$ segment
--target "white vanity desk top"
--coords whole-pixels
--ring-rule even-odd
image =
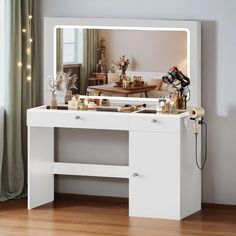
[[[180,114],[163,114],[157,113],[155,114],[131,112],[132,113],[120,112],[89,111],[73,110],[54,110],[46,109],[46,106],[42,106],[27,110],[27,125],[34,127],[41,127],[76,128],[94,129],[117,130],[134,130],[166,132],[181,132],[181,130],[184,130],[184,119],[189,116],[188,112],[184,112]]]
[[[124,116],[145,116],[143,117],[149,116],[164,117],[175,118],[179,118],[188,117],[189,115],[188,111],[178,114],[164,114],[160,113],[152,114],[153,113],[147,114],[146,112],[146,114],[135,112],[111,112],[101,111],[85,110],[87,111],[81,110],[64,110],[50,109],[46,109],[46,105],[42,105],[44,106],[41,106],[33,108],[27,110],[28,115],[29,114],[32,112],[47,112],[66,113],[73,113],[88,114],[105,115]]]

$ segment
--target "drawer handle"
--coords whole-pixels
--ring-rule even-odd
[[[140,175],[137,173],[133,173],[132,177],[133,176],[134,177],[138,177]]]
[[[158,122],[158,120],[156,119],[152,119],[152,123],[155,124],[159,123]]]
[[[79,114],[78,116],[77,114],[74,118],[75,120],[79,120],[80,118]]]

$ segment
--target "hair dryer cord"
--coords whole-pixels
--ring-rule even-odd
[[[196,164],[198,168],[198,169],[202,171],[204,168],[206,163],[207,157],[207,135],[208,131],[207,129],[207,125],[204,121],[200,121],[201,126],[203,124],[205,128],[205,152],[204,159],[201,167],[198,161],[198,151],[197,153],[198,145],[198,139],[197,135],[199,134],[195,133],[195,138],[196,148],[195,153],[196,151]]]

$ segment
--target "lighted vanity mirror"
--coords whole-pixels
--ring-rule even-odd
[[[108,19],[49,18],[45,18],[44,42],[45,44],[44,52],[45,60],[45,79],[50,75],[58,73],[60,71],[77,75],[76,87],[72,92],[97,97],[126,100],[138,100],[153,101],[158,98],[169,94],[175,90],[171,86],[162,82],[162,76],[166,74],[171,67],[175,64],[190,80],[190,89],[191,95],[189,105],[200,105],[200,22],[192,21],[142,20]]]

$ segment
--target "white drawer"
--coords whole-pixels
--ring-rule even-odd
[[[89,113],[81,111],[47,111],[37,112],[33,111],[33,112],[29,111],[27,114],[27,126],[50,127],[54,127],[75,128],[98,129],[122,130],[128,130],[128,117],[115,115],[111,113],[97,113],[89,112]]]
[[[165,132],[180,132],[180,129],[181,119],[170,117],[160,117],[153,115],[154,116],[150,115],[146,116],[138,116],[130,117],[129,122],[129,124],[130,130],[145,131]]]

